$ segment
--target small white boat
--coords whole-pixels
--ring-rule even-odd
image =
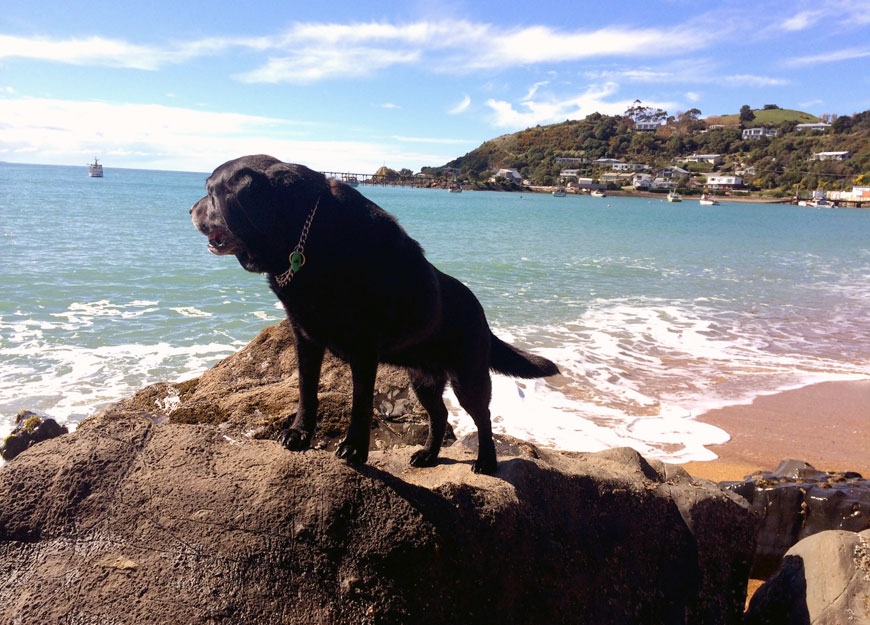
[[[682,200],[681,196],[677,193],[674,191],[672,191],[667,194],[667,201],[670,202],[681,202]]]
[[[593,197],[601,198],[605,198],[607,196],[606,195],[603,191],[599,190],[594,190],[589,194]]]
[[[566,195],[566,191],[564,187],[558,187],[552,191],[553,198],[554,197],[565,197]]]
[[[461,193],[462,189],[460,185],[456,184],[452,184],[448,187],[448,191],[451,193]]]
[[[718,200],[713,196],[706,193],[703,193],[700,197],[699,201],[700,205],[706,205],[708,206],[719,205]]]
[[[97,158],[95,157],[93,164],[89,164],[89,171],[88,173],[89,177],[103,177],[103,166],[99,162]]]
[[[805,206],[819,208],[831,208],[832,204],[824,198],[817,199],[809,200],[805,203]]]

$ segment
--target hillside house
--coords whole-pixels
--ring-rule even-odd
[[[689,176],[689,172],[687,170],[674,166],[668,166],[661,169],[656,172],[656,178],[668,179],[666,180],[683,178]]]
[[[503,169],[498,170],[493,177],[492,181],[497,178],[502,177],[506,179],[511,182],[521,183],[523,179],[521,175],[517,170],[513,168]]]
[[[834,151],[832,152],[823,152],[815,153],[809,158],[813,161],[844,161],[849,159],[852,155],[847,151]]]
[[[632,186],[637,190],[648,190],[651,186],[654,178],[651,174],[647,173],[635,173],[632,178]]]
[[[619,163],[613,164],[612,169],[615,171],[632,172],[647,169],[647,166],[639,163],[623,163]]]
[[[827,123],[821,122],[816,123],[807,123],[799,124],[795,127],[798,132],[809,131],[820,131],[822,132],[828,130],[832,125]]]
[[[600,158],[593,161],[593,164],[602,167],[609,167],[612,169],[614,169],[616,165],[620,165],[624,164],[622,160],[610,158]]]
[[[707,177],[706,186],[711,189],[716,189],[718,190],[743,188],[743,177],[732,175],[708,175]]]
[[[688,163],[692,162],[697,163],[707,163],[716,166],[722,164],[724,160],[722,156],[718,154],[692,154],[692,155],[679,159],[679,162]]]
[[[634,176],[630,173],[608,172],[601,175],[601,181],[606,184],[612,184],[621,187],[631,184]]]
[[[763,127],[756,127],[752,128],[747,128],[742,131],[742,137],[744,140],[751,139],[758,139],[762,137],[774,137],[778,136],[778,129]]]
[[[557,157],[554,161],[558,164],[584,164],[588,163],[588,159],[584,157]]]
[[[660,124],[656,122],[635,122],[635,130],[639,131],[648,132],[655,132],[660,126]]]

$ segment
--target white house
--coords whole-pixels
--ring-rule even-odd
[[[723,160],[722,156],[718,154],[693,154],[679,160],[685,163],[691,162],[702,163],[708,163],[715,166],[721,164]]]
[[[609,166],[612,170],[618,165],[624,164],[622,160],[610,158],[599,158],[592,162],[596,165],[605,167]]]
[[[832,152],[824,152],[814,153],[809,160],[818,161],[844,161],[849,159],[852,155],[847,151],[836,151]]]
[[[810,131],[824,131],[830,128],[832,124],[821,122],[811,123],[797,124],[796,129],[799,133],[805,130]]]
[[[749,139],[757,139],[765,136],[774,137],[778,136],[778,131],[777,129],[762,127],[755,127],[753,128],[747,128],[742,131],[742,137],[744,140]]]
[[[656,122],[635,122],[635,128],[637,131],[654,132],[660,127],[660,124]]]
[[[632,186],[636,189],[641,190],[645,190],[650,188],[654,179],[652,175],[648,173],[635,173],[632,179]]]
[[[639,171],[643,170],[647,168],[645,165],[637,163],[626,163],[622,162],[620,163],[616,163],[611,166],[614,171],[624,171],[626,172]]]
[[[706,184],[709,188],[716,189],[731,189],[743,187],[743,177],[732,175],[708,175],[707,178]]]
[[[666,179],[677,179],[689,176],[689,172],[679,167],[673,166],[667,166],[656,172],[656,177]]]
[[[502,168],[504,169],[500,169],[495,173],[494,178],[504,177],[509,181],[516,182],[518,183],[522,182],[522,176],[517,170],[513,168],[506,169]]]

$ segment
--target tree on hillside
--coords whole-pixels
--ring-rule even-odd
[[[741,123],[747,123],[752,121],[756,118],[750,106],[748,104],[742,106],[740,110],[739,118]]]
[[[667,112],[659,108],[655,109],[651,107],[644,106],[640,99],[634,101],[632,106],[627,109],[624,116],[634,122],[653,122],[660,123],[666,120],[668,116]]]
[[[695,107],[684,112],[678,112],[676,118],[675,123],[681,132],[686,133],[690,133],[696,130],[701,130],[706,126],[700,119],[701,111]]]

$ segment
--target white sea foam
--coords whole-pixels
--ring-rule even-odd
[[[615,446],[630,446],[647,456],[675,462],[716,458],[706,447],[727,442],[729,434],[694,418],[714,408],[751,402],[755,397],[822,381],[870,378],[870,361],[852,362],[826,357],[822,348],[814,353],[771,349],[770,327],[743,325],[741,316],[700,307],[646,299],[635,303],[624,300],[595,302],[576,323],[544,328],[525,328],[496,333],[551,359],[559,365],[563,375],[544,381],[519,381],[498,377],[494,378],[492,409],[494,430],[564,450],[594,451]],[[451,415],[458,432],[473,431],[474,425],[451,396]],[[779,329],[783,343],[792,341]]]

